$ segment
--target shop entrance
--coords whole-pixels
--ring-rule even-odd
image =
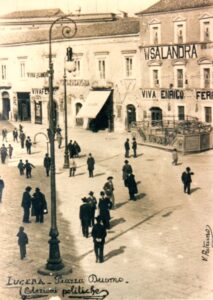
[[[158,107],[153,107],[149,110],[151,111],[151,116],[152,126],[154,126],[161,125],[162,121],[162,109],[161,109]]]
[[[111,131],[115,130],[114,129],[113,106],[113,93],[111,92],[105,103],[97,115],[96,118],[92,119],[90,123],[90,129],[92,129],[94,131],[109,129],[107,130]]]
[[[130,104],[129,105],[128,104],[126,108],[127,110],[127,129],[131,129],[130,128],[132,122],[136,122],[136,110],[134,105]]]
[[[11,109],[10,105],[10,101],[8,92],[3,92],[2,95],[2,119],[4,120],[8,120],[9,118],[9,113]]]
[[[18,103],[18,116],[21,122],[22,121],[30,121],[31,119],[31,115],[30,98],[30,93],[17,93]]]

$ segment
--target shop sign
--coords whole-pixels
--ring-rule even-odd
[[[205,90],[206,91],[201,90],[197,90],[196,93],[196,99],[199,100],[213,100],[213,91]]]
[[[146,89],[145,91],[144,88],[141,92],[142,94],[142,98],[147,99],[175,99],[179,100],[180,99],[184,99],[184,92],[183,90],[173,89],[168,89],[154,90],[150,90]]]
[[[72,86],[89,86],[89,80],[77,79],[70,79],[68,80],[67,81],[67,85]],[[61,83],[63,83],[63,80],[61,80]]]
[[[188,45],[171,45],[161,46],[145,47],[144,50],[144,54],[145,60],[156,60],[175,59],[184,59],[197,58],[197,52],[196,45],[194,44],[190,45],[186,44]]]
[[[32,88],[32,95],[48,95],[49,93],[49,89],[47,88]],[[55,87],[53,87],[53,93],[54,95],[57,88]]]
[[[43,78],[48,77],[48,72],[28,72],[27,75],[28,78]]]

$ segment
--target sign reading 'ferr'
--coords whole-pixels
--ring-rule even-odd
[[[197,51],[196,46],[197,45],[194,44],[190,45],[173,45],[161,46],[145,47],[144,50],[144,54],[145,60],[153,60],[178,59],[182,59],[197,58]]]
[[[197,90],[196,93],[196,99],[199,100],[213,100],[213,91],[207,91]]]

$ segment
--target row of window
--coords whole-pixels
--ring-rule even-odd
[[[98,59],[97,62],[97,73],[98,79],[106,79],[107,70],[106,59]],[[129,56],[124,57],[124,62],[125,66],[124,67],[125,77],[129,78],[133,77],[133,56],[129,57]],[[19,64],[19,74],[20,78],[26,78],[27,76],[27,62],[22,60]],[[79,59],[75,59],[75,77],[79,78],[82,74],[82,61]],[[1,64],[1,70],[0,79],[2,80],[6,80],[8,79],[7,70],[7,65],[5,64]]]
[[[186,21],[181,21],[179,22],[174,22],[174,43],[180,44],[188,42],[186,40]],[[211,25],[211,21],[209,20],[202,20],[200,23],[200,41],[203,42],[210,42],[212,39]],[[150,24],[150,43],[155,45],[161,43],[161,25],[160,23],[158,24]]]
[[[212,107],[204,107],[204,112],[205,116],[204,114],[205,122],[208,123],[212,123]],[[181,120],[185,120],[185,107],[183,106],[178,106],[178,119]]]
[[[171,80],[171,87],[178,88],[183,89],[181,88],[186,88],[188,85],[188,79],[186,78],[186,74],[185,67],[174,66],[174,80]],[[203,65],[200,69],[200,84],[201,88],[203,88],[207,89],[212,88],[211,67],[203,67]],[[161,82],[161,67],[150,67],[150,75],[151,87],[154,88],[158,88],[162,87]]]
[[[177,88],[183,88],[187,87],[188,83],[185,73],[185,67],[175,66],[174,69],[174,80],[171,80],[171,85]],[[201,88],[212,88],[211,68],[202,66],[200,72],[201,83],[200,84]],[[161,67],[150,67],[150,87],[155,88],[161,87]],[[125,57],[125,75],[128,79],[134,76],[133,69],[134,71],[133,64],[133,57]],[[106,79],[106,59],[98,59],[97,63],[98,67],[97,74],[99,79]],[[81,68],[81,60],[76,58],[75,63],[76,70],[75,75],[78,79],[82,75]],[[26,62],[21,60],[20,65],[20,78],[26,78],[27,73],[26,68]],[[1,64],[1,72],[0,76],[1,80],[7,80],[7,64]]]

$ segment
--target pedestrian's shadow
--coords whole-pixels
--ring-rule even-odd
[[[123,218],[119,218],[119,219],[112,220],[110,223],[110,227],[112,228],[119,224],[121,224],[127,221]]]
[[[177,163],[176,166],[182,165],[182,163]]]
[[[124,253],[126,246],[120,246],[120,248],[113,250],[104,256],[104,261],[106,261],[112,258],[113,257],[121,254]]]
[[[77,176],[80,176],[86,174],[86,172],[83,172],[75,174],[75,178]]]
[[[141,184],[141,181],[139,181],[135,183],[138,185]]]
[[[96,177],[101,176],[106,174],[104,171],[103,173],[99,173],[94,175],[93,177]]]
[[[83,158],[87,156],[86,154],[81,154],[83,155],[79,155],[79,158]]]
[[[41,153],[41,151],[32,151],[34,152],[30,152],[32,153],[28,155],[38,154],[36,153]]]
[[[142,199],[147,195],[145,193],[141,193],[137,195],[136,198],[137,200]]]
[[[197,188],[192,188],[191,190],[191,194],[195,192],[197,192],[195,191],[202,189],[199,187],[195,187]]]
[[[115,206],[115,209],[117,209],[128,203],[128,201],[124,201],[126,202],[117,203]]]
[[[143,156],[145,154],[141,153],[136,155],[138,156],[137,157]]]

